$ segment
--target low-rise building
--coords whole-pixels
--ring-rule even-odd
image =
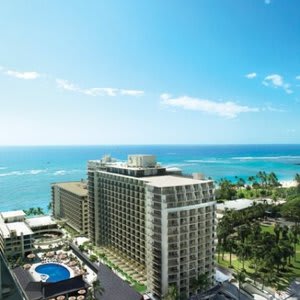
[[[57,228],[57,224],[51,217],[51,216],[46,215],[44,216],[40,216],[36,217],[28,218],[25,219],[25,223],[30,227],[34,234],[34,237],[36,237],[42,234],[50,232],[54,232],[58,230]]]
[[[22,256],[22,257],[33,250],[33,232],[29,226],[24,222],[25,218],[25,213],[22,211],[12,211],[8,212],[4,212],[0,213],[0,251],[11,257]]]
[[[54,218],[64,220],[68,226],[72,227],[76,232],[83,234],[88,234],[88,196],[87,185],[83,180],[78,182],[68,182],[56,183],[52,184],[52,196],[53,214]]]

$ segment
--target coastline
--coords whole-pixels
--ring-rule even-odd
[[[280,181],[280,183],[281,184],[283,188],[287,188],[296,187],[297,185],[297,181],[293,180],[284,180]]]

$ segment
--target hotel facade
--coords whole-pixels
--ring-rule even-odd
[[[189,297],[197,291],[194,284],[199,275],[205,273],[212,284],[214,283],[214,262],[216,217],[213,181],[203,179],[201,175],[196,174],[192,177],[180,176],[178,170],[170,170],[160,166],[156,162],[155,157],[150,155],[129,155],[127,163],[113,162],[109,156],[99,161],[88,161],[89,224],[89,236],[93,243],[124,255],[144,267],[147,278],[147,287],[158,300],[162,298],[167,294],[169,286],[176,285],[179,294]]]
[[[53,183],[51,187],[52,187],[52,196],[53,216],[54,218],[64,220],[68,226],[72,227],[76,232],[87,235],[88,233],[88,197],[87,184],[83,181],[69,182]]]

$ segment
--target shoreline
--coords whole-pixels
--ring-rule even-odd
[[[293,180],[283,180],[279,181],[283,188],[287,188],[296,187],[297,185],[297,181]]]

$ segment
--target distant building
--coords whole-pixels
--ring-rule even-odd
[[[128,163],[118,163],[107,157],[100,161],[88,161],[89,218],[89,237],[96,245],[109,248],[117,254],[120,253],[145,267],[147,278],[147,287],[157,299],[161,299],[166,295],[169,286],[175,285],[179,293],[188,297],[194,292],[193,281],[201,274],[206,273],[209,279],[214,283],[215,223],[215,202],[213,180],[203,180],[203,176],[195,175],[195,179],[191,177],[178,176],[178,169],[172,171],[158,165],[154,156],[150,155],[128,155]]]
[[[271,199],[270,198],[256,199],[251,200],[253,199],[240,198],[242,199],[230,200],[226,201],[223,203],[219,203],[216,205],[217,209],[217,217],[218,219],[222,218],[226,210],[230,210],[239,211],[247,209],[255,205],[264,204],[271,205],[280,205],[286,202],[286,201],[282,199],[275,202]]]
[[[216,205],[217,211],[217,219],[222,218],[226,210],[243,210],[252,206],[255,201],[250,199],[238,199],[234,200],[230,200],[226,201],[223,203],[219,203]]]
[[[76,232],[83,234],[88,234],[88,195],[87,186],[85,182],[81,181],[79,182],[68,182],[56,183],[52,184],[52,194],[53,216],[57,219],[61,219],[65,220],[66,224],[73,228]]]
[[[29,226],[25,222],[25,213],[22,211],[10,211],[0,213],[0,251],[4,253],[7,256],[13,257],[22,256],[22,257],[33,250],[33,232]]]

